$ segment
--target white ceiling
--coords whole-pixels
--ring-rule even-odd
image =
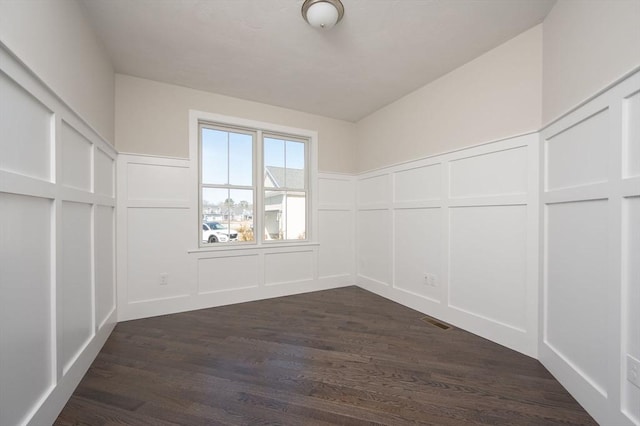
[[[356,121],[412,91],[432,81],[542,21],[556,0],[343,0],[346,16],[332,30],[324,31],[311,28],[301,17],[302,0],[83,0],[91,22],[107,49],[117,72],[349,121]]]

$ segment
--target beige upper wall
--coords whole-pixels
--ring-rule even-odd
[[[559,0],[546,18],[543,25],[543,124],[547,124],[572,109],[610,84],[640,66],[640,0],[609,0],[605,1]]]
[[[361,172],[383,166],[445,152],[494,140],[539,130],[541,123],[542,71],[542,26],[538,25],[448,74],[357,122],[358,140],[357,170]]]
[[[116,74],[116,147],[120,152],[188,158],[188,111],[192,109],[317,131],[319,140],[319,153],[318,166],[320,171],[328,172],[351,173],[355,171],[355,124],[287,109],[211,93],[129,76]]]
[[[114,70],[104,48],[89,25],[79,4],[74,0],[50,0],[44,1],[22,0],[0,0],[0,41],[4,44],[78,114],[107,141],[113,144],[114,138]]]

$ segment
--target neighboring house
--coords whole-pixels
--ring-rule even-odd
[[[264,180],[265,196],[265,234],[268,239],[306,239],[306,231],[305,192],[295,192],[295,189],[305,189],[305,171],[301,169],[296,169],[271,166],[266,166]]]

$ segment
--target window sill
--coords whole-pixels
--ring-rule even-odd
[[[228,243],[217,243],[221,246],[201,247],[195,249],[191,249],[187,251],[188,254],[192,254],[212,252],[217,252],[250,251],[261,251],[275,249],[307,248],[321,246],[318,242],[307,241],[303,242],[294,242],[272,243],[237,245],[225,245]]]

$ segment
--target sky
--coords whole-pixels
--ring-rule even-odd
[[[235,132],[206,128],[202,128],[202,184],[249,186],[253,186],[253,164],[252,135],[248,133]],[[294,169],[304,169],[305,163],[304,143],[271,137],[264,137],[264,160],[265,166],[284,167]],[[243,189],[203,188],[203,202],[218,204],[230,197],[236,204],[241,201],[247,201],[251,206],[253,202],[253,190]]]

